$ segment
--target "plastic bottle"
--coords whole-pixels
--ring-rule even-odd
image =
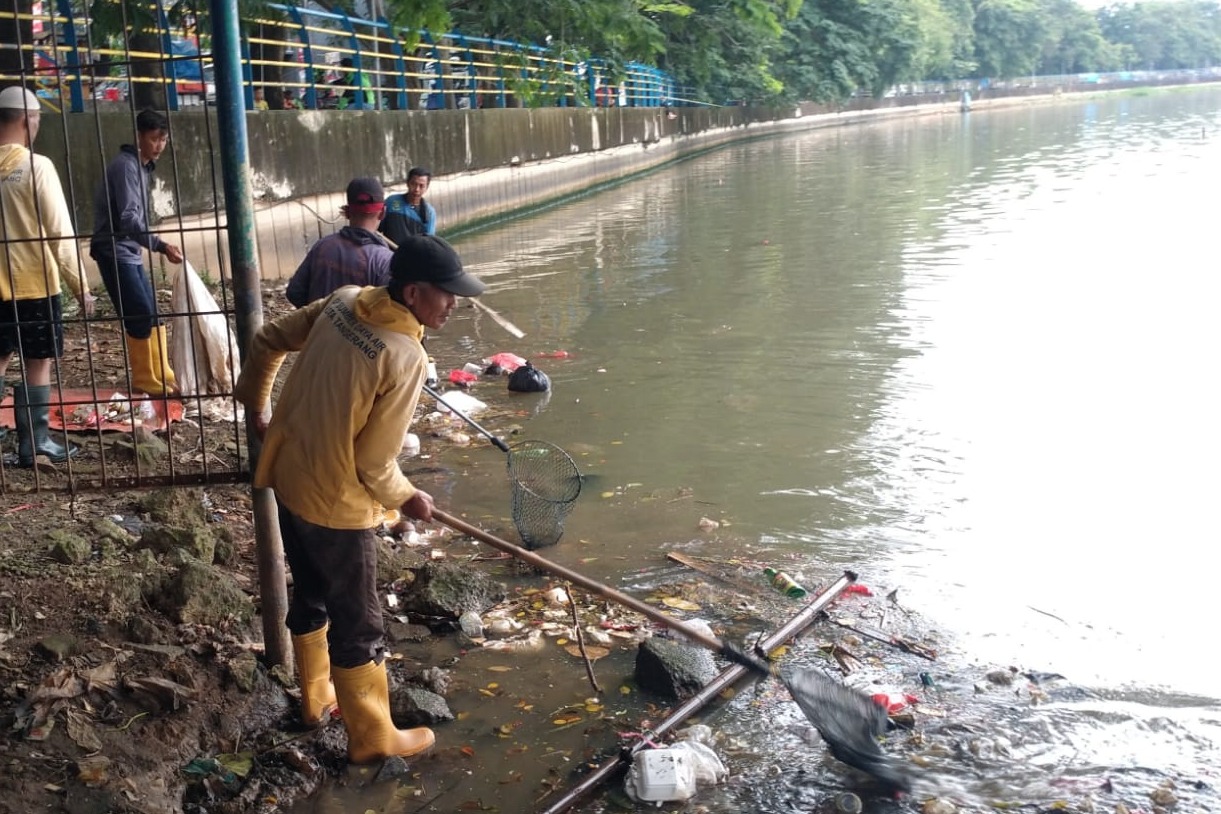
[[[436,387],[439,382],[437,366],[431,355],[428,359],[425,383],[430,387]]]
[[[808,591],[786,573],[769,567],[764,569],[764,573],[772,583],[773,587],[791,598],[801,599],[807,596]]]

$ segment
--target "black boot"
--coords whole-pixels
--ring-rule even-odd
[[[17,384],[14,388],[14,411],[18,437],[18,466],[28,468],[34,465],[35,457],[39,455],[45,456],[53,463],[61,463],[80,452],[80,447],[70,443],[65,446],[52,439],[49,432],[50,386],[46,385],[31,387]]]

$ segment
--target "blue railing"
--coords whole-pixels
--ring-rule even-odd
[[[698,104],[672,77],[654,67],[631,61],[617,66],[599,58],[535,45],[450,33],[435,35],[427,31],[395,28],[384,19],[368,20],[342,13],[291,5],[268,4],[256,16],[244,18],[241,48],[247,108],[260,109],[273,98],[281,107],[420,110],[558,106],[612,106],[645,107]],[[71,0],[57,0],[57,13],[35,13],[32,18],[54,37],[22,50],[36,50],[36,76],[44,96],[60,96],[65,107],[79,113],[92,105],[128,101],[132,83],[163,83],[169,110],[212,101],[211,62],[206,35],[172,24],[160,0],[151,5],[159,49],[155,52],[132,51],[129,47],[96,46],[85,34],[87,21],[80,17]],[[160,64],[160,71],[129,70],[139,62]],[[0,19],[14,14],[0,11]]]

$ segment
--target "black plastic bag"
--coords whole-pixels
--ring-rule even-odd
[[[547,392],[550,388],[550,381],[547,375],[540,370],[533,367],[531,363],[527,361],[524,365],[520,366],[510,375],[508,383],[508,390],[515,392]]]

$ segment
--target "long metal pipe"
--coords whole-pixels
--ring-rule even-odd
[[[613,774],[622,769],[649,740],[656,740],[679,726],[695,713],[714,700],[727,688],[751,671],[740,665],[735,664],[728,667],[698,693],[675,710],[654,728],[644,733],[642,738],[631,748],[623,750],[617,757],[605,763],[540,814],[558,814],[568,810],[587,794],[608,780]],[[772,650],[803,631],[817,620],[822,610],[856,580],[857,574],[847,570],[838,580],[821,593],[780,629],[762,641],[759,646],[765,652]]]
[[[214,30],[212,47],[216,78],[218,124],[220,139],[225,211],[239,346],[244,363],[252,338],[262,325],[261,278],[258,260],[246,121],[242,87],[239,20],[236,0],[209,0]],[[254,489],[252,496],[257,561],[260,586],[265,653],[268,665],[293,665],[290,640],[284,624],[288,606],[283,550],[274,495],[267,489]],[[251,471],[255,469],[261,444],[247,415],[247,434]]]

